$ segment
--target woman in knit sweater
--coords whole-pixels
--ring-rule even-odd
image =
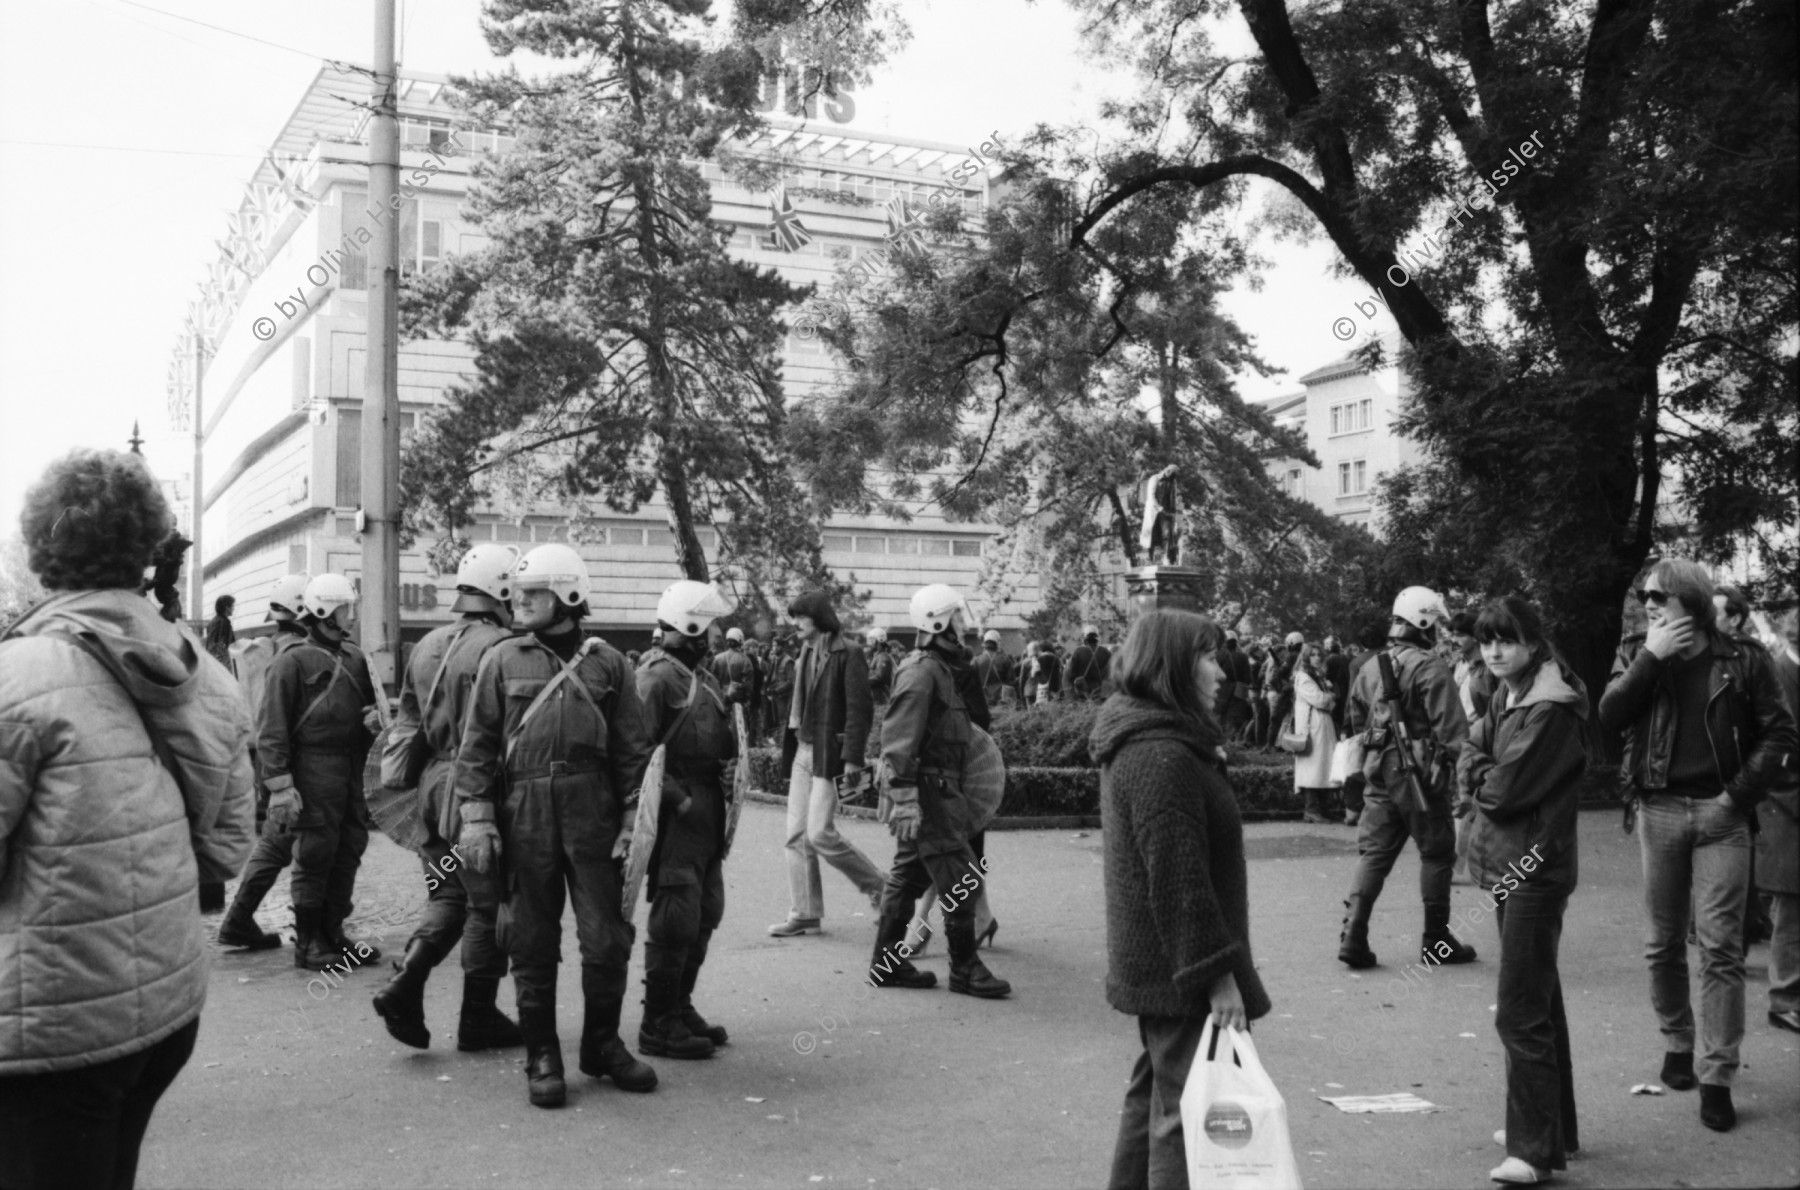
[[[1127,1093],[1109,1183],[1112,1188],[1188,1186],[1179,1100],[1207,1017],[1242,1029],[1271,1009],[1250,954],[1246,870],[1240,813],[1224,771],[1223,734],[1211,711],[1221,676],[1214,656],[1222,635],[1209,619],[1189,612],[1158,610],[1139,618],[1112,664],[1117,691],[1101,708],[1089,747],[1101,770],[1109,972],[1106,997],[1117,1010],[1137,1016],[1142,1046]]]

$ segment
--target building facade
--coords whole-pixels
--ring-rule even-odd
[[[366,258],[340,250],[365,238],[369,228],[367,113],[341,97],[366,93],[365,78],[328,66],[319,73],[252,178],[174,353],[169,379],[171,416],[180,428],[193,414],[194,360],[205,360],[199,422],[205,486],[200,496],[204,608],[225,593],[236,597],[240,632],[262,623],[269,586],[284,573],[338,571],[360,580],[360,444],[367,296]],[[974,217],[990,202],[988,175],[975,148],[860,134],[845,124],[855,109],[842,100],[826,103],[820,120],[771,116],[769,129],[744,148],[786,161],[782,189],[775,194],[745,191],[712,162],[698,163],[712,187],[714,223],[732,229],[731,255],[826,291],[840,269],[885,252],[896,234],[908,234],[908,214],[949,195]],[[402,207],[397,216],[403,277],[481,247],[486,237],[461,214],[477,159],[511,148],[504,129],[461,129],[442,77],[403,73],[399,86]],[[909,519],[842,517],[825,526],[826,564],[869,594],[866,610],[875,625],[904,627],[909,596],[921,584],[945,581],[973,594],[995,526],[947,522],[922,504]],[[666,510],[658,498],[634,514],[606,518],[578,544],[594,582],[593,625],[623,648],[647,642],[657,595],[679,574]],[[442,402],[447,388],[472,371],[472,351],[461,341],[404,342],[398,359],[403,436]],[[402,554],[400,597],[405,641],[448,619],[454,576],[433,573],[421,542]],[[570,540],[567,510],[540,502],[529,507],[484,507],[464,532],[474,540],[517,544]],[[804,315],[791,320],[782,376],[789,402],[820,395],[840,368]],[[988,623],[1015,637],[1036,603],[1037,580],[1028,577],[1005,608],[980,610]],[[703,526],[699,534],[711,555],[717,533]]]

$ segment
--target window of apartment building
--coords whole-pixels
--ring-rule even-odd
[[[1338,463],[1339,497],[1346,497],[1367,494],[1367,460],[1358,459]]]
[[[1286,473],[1284,487],[1286,494],[1296,498],[1302,497],[1304,491],[1302,470],[1298,468],[1289,468]]]
[[[855,538],[854,551],[860,553],[887,553],[886,537],[868,536],[858,534]]]
[[[824,534],[822,538],[822,549],[828,551],[851,552],[853,538],[848,535]]]
[[[1359,432],[1369,430],[1372,425],[1372,398],[1366,398],[1361,400],[1342,403],[1331,406],[1329,412],[1331,435]]]
[[[921,552],[925,555],[948,556],[950,552],[950,543],[947,539],[935,538],[925,538],[921,543]]]
[[[361,503],[361,409],[340,407],[337,411],[336,442],[337,457],[334,496],[336,508],[357,508]],[[401,415],[401,431],[403,442],[409,439],[416,426],[417,414],[404,411]]]
[[[981,542],[977,540],[957,540],[952,543],[952,552],[954,556],[971,557],[979,557],[981,553]]]

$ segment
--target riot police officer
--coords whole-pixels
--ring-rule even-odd
[[[302,596],[304,640],[277,653],[271,663],[257,734],[258,767],[270,794],[268,820],[273,826],[295,832],[294,868],[290,884],[296,928],[296,966],[318,971],[345,962],[355,966],[380,957],[376,947],[344,936],[343,924],[352,911],[355,879],[368,842],[370,822],[362,785],[363,764],[379,723],[373,683],[363,653],[348,639],[358,595],[349,579],[335,573],[309,579]]]
[[[1351,732],[1365,732],[1365,806],[1359,826],[1359,862],[1355,881],[1347,897],[1338,959],[1354,968],[1369,968],[1377,962],[1367,940],[1372,908],[1406,840],[1412,837],[1420,852],[1420,885],[1425,919],[1420,958],[1427,963],[1467,963],[1477,958],[1474,949],[1458,941],[1449,928],[1452,874],[1456,855],[1449,779],[1469,731],[1450,667],[1434,651],[1437,625],[1449,618],[1440,597],[1427,587],[1404,588],[1393,604],[1387,651],[1357,673],[1351,687],[1346,725]]]
[[[458,565],[456,599],[451,608],[461,619],[433,630],[414,647],[403,682],[399,710],[383,760],[383,782],[391,788],[416,789],[426,838],[420,852],[429,896],[422,917],[391,980],[374,996],[373,1005],[394,1038],[412,1047],[427,1048],[430,1037],[423,1012],[423,991],[432,969],[460,943],[464,979],[456,1048],[467,1052],[521,1045],[521,1030],[496,1007],[497,988],[508,967],[506,956],[495,940],[496,898],[488,894],[492,885],[473,878],[473,897],[464,880],[470,875],[448,840],[459,838],[461,825],[453,778],[469,696],[481,661],[492,647],[511,636],[513,577],[520,555],[511,546],[480,544],[470,549]]]
[[[254,920],[255,912],[279,875],[293,861],[294,832],[266,821],[268,791],[258,779],[258,814],[264,818],[257,843],[217,935],[220,945],[257,950],[279,947],[281,936],[261,930]],[[276,654],[306,641],[306,630],[299,622],[308,575],[294,574],[278,579],[269,596],[266,620],[275,624],[275,631],[246,643],[236,650],[237,671],[253,725],[260,725],[270,666]],[[254,736],[250,748],[253,770],[260,772]]]
[[[913,595],[910,610],[919,645],[897,669],[894,692],[882,724],[882,815],[899,845],[883,892],[870,980],[875,987],[934,987],[935,975],[912,966],[904,940],[915,900],[932,884],[939,889],[951,962],[950,991],[994,999],[1010,994],[1010,984],[994,976],[978,958],[974,895],[986,878],[970,845],[976,812],[961,787],[961,776],[974,729],[962,690],[974,688],[960,640],[969,611],[959,593],[945,584],[932,584]]]
[[[564,896],[572,900],[582,963],[584,1018],[579,1068],[591,1077],[610,1077],[622,1090],[651,1091],[656,1073],[630,1053],[617,1034],[634,931],[622,911],[620,861],[629,845],[628,818],[649,754],[635,681],[622,654],[598,639],[584,641],[579,625],[588,613],[589,575],[583,558],[567,545],[546,544],[526,553],[514,575],[516,623],[525,633],[499,642],[483,658],[474,683],[457,764],[457,789],[462,823],[457,852],[478,874],[497,874],[506,893],[498,934],[510,958],[527,1058],[528,1097],[535,1106],[558,1107],[566,1100],[563,1060],[554,1018]]]
[[[981,686],[986,705],[991,709],[999,707],[1005,698],[1004,692],[1013,688],[1015,680],[1015,665],[1012,658],[1001,648],[1001,637],[998,631],[990,629],[983,634],[981,651],[974,657],[972,665]]]
[[[638,1046],[643,1053],[681,1059],[707,1058],[729,1039],[725,1028],[708,1024],[693,1007],[692,995],[714,931],[721,922],[724,906],[723,855],[728,779],[738,747],[726,692],[704,664],[712,620],[731,611],[731,604],[711,585],[684,580],[670,586],[659,601],[657,612],[664,648],[639,669],[635,679],[649,738],[666,746],[660,820],[650,872],[651,909],[645,955],[645,1002]]]

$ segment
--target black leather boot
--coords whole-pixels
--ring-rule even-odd
[[[295,925],[295,966],[306,970],[323,971],[337,967],[345,963],[342,954],[326,940],[322,920],[322,908],[294,906],[293,910]]]
[[[220,912],[226,908],[225,895],[225,884],[221,881],[201,881],[198,886],[199,909],[204,914]]]
[[[391,1036],[406,1045],[422,1049],[429,1046],[430,1034],[424,1018],[423,991],[431,970],[442,958],[426,940],[414,938],[409,944],[403,959],[394,963],[394,975],[373,997],[373,1008],[384,1021]]]
[[[625,977],[623,971],[583,965],[584,1023],[579,1056],[579,1067],[582,1073],[597,1079],[610,1078],[622,1090],[638,1093],[652,1092],[659,1082],[654,1068],[634,1057],[618,1035],[622,1011]]]
[[[368,942],[348,937],[343,930],[343,924],[350,911],[327,906],[323,910],[322,922],[326,941],[340,952],[353,968],[378,961],[381,956],[381,951]]]
[[[1303,789],[1303,823],[1326,823],[1331,821],[1324,804],[1325,790],[1313,788]]]
[[[647,1055],[686,1060],[710,1058],[716,1048],[708,1038],[694,1035],[684,1022],[680,1008],[680,973],[647,972],[645,980],[646,991],[643,1021],[640,1028],[639,1050]]]
[[[935,973],[919,970],[910,961],[910,951],[904,943],[910,920],[910,905],[900,904],[890,911],[885,911],[879,919],[869,977],[871,985],[878,988],[933,988],[938,983]]]
[[[996,977],[987,969],[978,956],[974,924],[966,913],[959,918],[953,916],[945,922],[945,934],[950,952],[951,967],[949,981],[949,991],[983,998],[1004,998],[1012,991],[1010,983]]]
[[[217,936],[218,944],[228,947],[255,950],[279,948],[282,941],[279,934],[263,931],[257,925],[250,911],[242,907],[242,901],[235,901],[221,923]]]
[[[458,1032],[457,1047],[459,1051],[470,1052],[513,1047],[523,1044],[523,1035],[519,1026],[496,1006],[499,978],[465,974]]]
[[[566,1100],[563,1059],[556,1031],[554,1009],[550,1008],[520,1009],[520,1026],[527,1053],[526,1069],[529,1102],[534,1106],[548,1108],[562,1106]]]
[[[713,930],[703,928],[688,948],[681,980],[681,1011],[683,1022],[692,1034],[708,1038],[716,1048],[728,1045],[728,1031],[722,1026],[711,1025],[694,1009],[692,996],[700,970],[705,960]]]
[[[1374,900],[1363,893],[1353,891],[1344,902],[1346,911],[1340,935],[1339,960],[1354,969],[1366,969],[1377,965],[1376,954],[1368,947],[1368,928]]]
[[[1475,949],[1459,941],[1449,929],[1450,904],[1433,902],[1425,906],[1425,928],[1421,943],[1420,961],[1427,964],[1439,963],[1447,965],[1465,964],[1476,961],[1477,955]]]

